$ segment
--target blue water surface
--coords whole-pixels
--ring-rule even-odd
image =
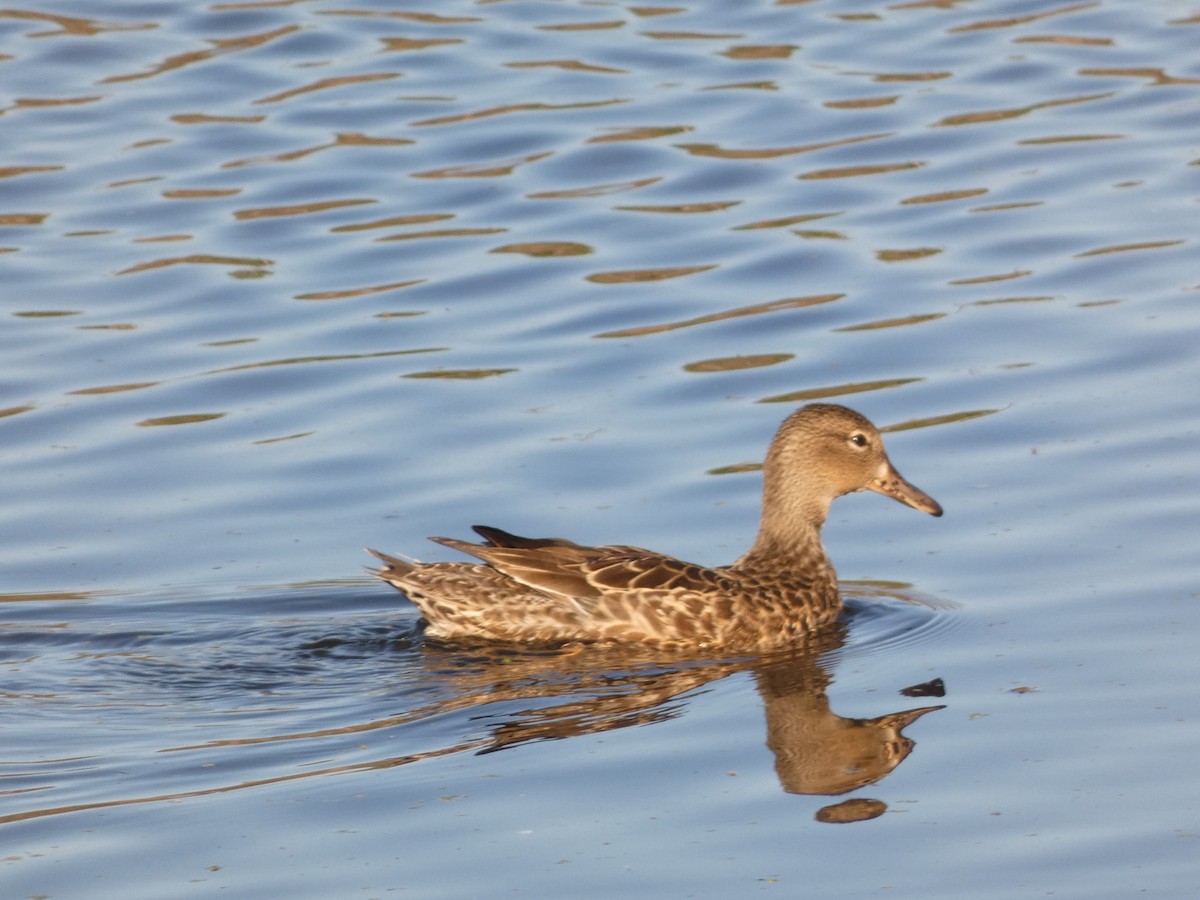
[[[1197,740],[1197,434],[1200,428],[1196,251],[1200,16],[1178,2],[679,2],[657,7],[557,2],[62,3],[0,9],[0,655],[0,883],[10,897],[722,897],[755,895],[946,898],[1185,896],[1192,890],[1200,794],[1189,771]],[[680,659],[434,646],[421,638],[414,607],[363,572],[364,544],[432,560],[452,557],[426,535],[466,536],[473,522],[593,543],[635,543],[709,565],[733,561],[752,541],[758,518],[758,462],[783,415],[811,399],[847,403],[883,425],[893,462],[947,508],[939,521],[867,493],[838,500],[825,532],[851,611],[830,642],[785,659]]]

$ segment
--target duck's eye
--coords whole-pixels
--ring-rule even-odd
[[[868,437],[861,433],[854,433],[850,438],[850,443],[859,448],[866,447],[869,443]]]

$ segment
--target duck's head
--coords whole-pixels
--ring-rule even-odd
[[[846,407],[833,404],[812,404],[798,409],[784,421],[771,445],[764,469],[764,496],[788,507],[803,507],[822,522],[833,499],[844,494],[866,490],[878,492],[934,516],[942,516],[942,507],[931,497],[903,478],[889,460],[879,431],[867,418]]]

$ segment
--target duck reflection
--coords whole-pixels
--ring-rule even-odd
[[[945,707],[938,705],[908,709],[870,718],[843,717],[832,711],[827,691],[832,679],[824,657],[844,644],[845,628],[840,624],[811,636],[802,646],[773,655],[714,660],[631,656],[629,648],[613,651],[597,648],[532,651],[527,648],[478,647],[470,650],[427,643],[422,646],[423,662],[431,674],[451,680],[456,691],[455,706],[507,703],[526,700],[548,701],[507,712],[488,725],[488,737],[472,747],[478,753],[490,753],[532,742],[561,739],[664,721],[682,714],[687,695],[709,684],[739,673],[752,673],[766,718],[766,745],[774,755],[776,773],[782,788],[791,794],[838,795],[881,781],[911,753],[915,744],[902,730],[925,714]],[[869,818],[883,811],[872,806],[859,818]],[[826,821],[848,821],[843,812]]]
[[[171,685],[177,700],[203,712],[219,696],[221,717],[253,707],[245,694],[265,692],[279,709],[289,709],[287,698],[304,698],[315,681],[341,692],[334,674],[378,669],[381,654],[392,655],[395,692],[384,703],[403,699],[399,711],[360,718],[361,707],[320,727],[291,730],[254,726],[198,743],[157,746],[156,754],[202,755],[206,777],[181,788],[152,778],[153,766],[147,766],[143,792],[83,802],[46,803],[49,794],[35,794],[43,803],[0,816],[0,824],[92,810],[180,800],[289,783],[298,780],[398,768],[421,761],[467,753],[487,754],[541,741],[563,739],[667,721],[683,714],[699,691],[733,675],[752,678],[766,714],[766,739],[782,789],[795,794],[837,796],[881,781],[909,755],[915,744],[901,733],[913,720],[942,706],[914,708],[865,719],[840,716],[829,708],[830,654],[843,646],[846,631],[840,623],[811,635],[797,647],[767,655],[704,659],[626,648],[438,645],[411,630],[399,635],[389,628],[325,636],[302,643],[303,667],[290,657],[274,668],[260,664],[222,665],[189,672],[178,661],[169,664]],[[850,822],[878,816],[887,809],[881,801],[855,797],[819,810],[815,817],[821,822]],[[431,747],[421,724],[448,717],[459,722],[459,738],[446,741],[441,727]],[[363,737],[387,733],[394,738],[385,743],[393,752],[379,757]],[[306,757],[317,754],[328,764],[292,766],[287,744]],[[913,696],[941,696],[942,686],[936,680],[905,690]],[[137,654],[138,680],[161,665],[152,655]]]

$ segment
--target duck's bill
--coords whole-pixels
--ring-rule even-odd
[[[927,494],[903,478],[891,465],[887,463],[882,474],[868,485],[868,489],[890,497],[911,507],[928,513],[934,516],[942,516],[943,510],[939,503]]]

